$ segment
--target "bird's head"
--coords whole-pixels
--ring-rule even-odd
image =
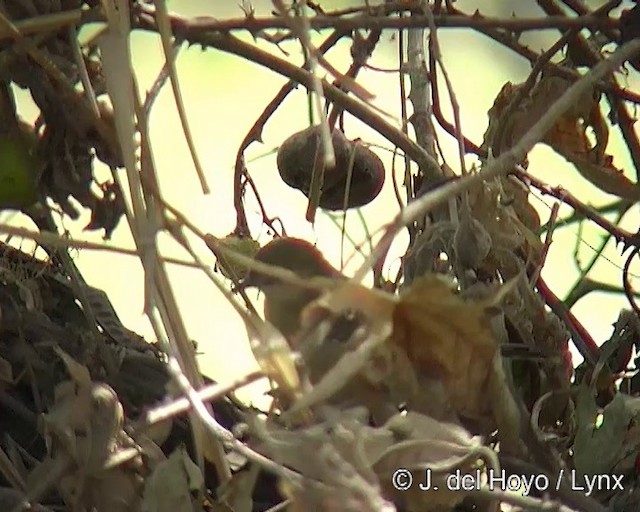
[[[307,241],[300,239],[287,237],[275,239],[260,249],[254,259],[259,262],[291,271],[301,278],[324,277],[337,277],[341,275],[324,257],[318,249]],[[241,288],[256,287],[263,290],[268,286],[281,283],[277,278],[264,274],[252,269],[240,283]]]

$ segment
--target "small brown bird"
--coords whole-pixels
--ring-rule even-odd
[[[301,315],[306,306],[319,297],[322,292],[316,289],[306,288],[282,281],[250,270],[245,279],[239,285],[243,287],[257,287],[265,294],[264,315],[288,340],[293,349],[299,349],[302,353],[311,382],[316,383],[335,365],[344,354],[354,348],[351,344],[352,336],[363,320],[358,314],[346,314],[334,319],[330,330],[323,340],[321,345],[308,350],[304,350],[305,340],[299,338]],[[307,241],[295,238],[281,238],[274,240],[259,250],[255,257],[257,261],[291,271],[303,279],[324,278],[347,279],[327,261],[319,250]],[[380,424],[397,411],[385,396],[384,392],[373,385],[363,375],[356,375],[347,385],[331,397],[330,402],[334,405],[346,406],[365,405],[374,417],[379,419]]]
[[[320,291],[308,288],[304,288],[251,270],[240,284],[243,288],[256,287],[264,293],[264,317],[275,326],[286,337],[290,340],[300,329],[300,314],[308,304],[319,297]],[[258,251],[255,257],[257,261],[291,271],[301,278],[308,278],[321,277],[344,279],[343,275],[330,264],[316,247],[302,239],[288,237],[273,240]]]

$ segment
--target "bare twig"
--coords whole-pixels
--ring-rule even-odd
[[[144,429],[185,412],[189,410],[191,406],[189,400],[184,397],[180,397],[167,404],[159,406],[147,412],[142,419],[137,421],[134,427],[137,430]],[[213,402],[221,399],[230,393],[235,391],[264,377],[263,372],[253,372],[241,377],[226,385],[218,384],[214,384],[203,387],[197,393],[199,400]]]
[[[552,16],[536,18],[493,18],[462,14],[457,15],[447,14],[434,16],[434,25],[439,28],[498,28],[507,31],[516,31],[520,32],[554,28],[566,30],[572,28],[612,28],[617,25],[616,20],[593,15],[570,18],[562,16]],[[428,27],[429,20],[425,15],[408,18],[400,18],[364,15],[351,17],[315,16],[309,18],[309,28],[318,30],[327,28],[348,30],[363,29],[402,29]],[[172,22],[178,25],[187,26],[191,29],[224,32],[239,30],[245,30],[255,33],[271,29],[285,29],[291,27],[285,20],[275,17],[262,18],[258,17],[221,20],[205,17],[191,20],[174,16]]]
[[[631,263],[635,257],[637,257],[640,252],[640,246],[635,246],[627,258],[624,265],[623,274],[623,284],[624,290],[630,305],[638,317],[640,317],[640,308],[637,303],[635,299],[635,293],[629,279],[629,270]]]
[[[202,190],[204,194],[210,194],[210,189],[207,183],[203,168],[197,153],[187,118],[183,100],[175,62],[176,56],[171,38],[171,29],[166,4],[164,0],[156,0],[154,3],[156,7],[156,18],[158,21],[158,26],[170,79],[173,90],[173,94],[183,130]]]

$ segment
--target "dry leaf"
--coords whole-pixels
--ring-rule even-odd
[[[498,350],[487,311],[491,307],[495,306],[510,289],[512,285],[504,286],[498,294],[489,300],[477,301],[466,301],[456,294],[452,286],[440,276],[431,274],[421,278],[402,294],[393,316],[393,329],[392,342],[403,348],[419,373],[442,381],[457,412],[470,417],[482,416],[487,413],[489,406],[486,390],[493,370],[493,362]]]
[[[386,494],[393,497],[396,504],[403,504],[407,510],[434,511],[449,510],[462,501],[466,496],[465,492],[449,489],[445,479],[459,468],[461,475],[473,470],[481,451],[486,452],[482,447],[482,440],[478,437],[473,437],[462,427],[456,424],[438,421],[430,417],[409,411],[406,415],[396,415],[385,424],[385,428],[394,433],[394,438],[399,441],[386,449],[375,462],[374,468],[380,479]],[[413,484],[407,489],[400,492],[390,484],[395,481],[402,485],[402,478],[412,480]],[[399,469],[405,473],[399,475]],[[428,490],[425,485],[431,485]]]
[[[260,247],[260,243],[249,237],[240,237],[232,233],[218,241],[222,247],[228,249],[238,252],[244,256],[254,258]],[[226,257],[221,250],[217,255],[218,259],[217,266],[221,273],[226,277],[238,281],[242,279],[247,275],[247,266]]]
[[[605,153],[609,135],[609,131],[599,107],[599,94],[588,90],[556,123],[545,135],[542,141],[574,165],[583,177],[605,192],[630,200],[640,200],[640,187],[624,176],[623,172],[612,165],[613,158]],[[509,82],[503,86],[489,112],[489,123],[482,146],[486,150],[492,149],[494,155],[498,155],[514,146],[531,128],[547,110],[550,103],[556,100],[572,85],[571,81],[563,77],[544,74],[526,97],[522,99],[515,109],[506,114],[507,106],[518,96],[524,84],[513,85]],[[595,146],[592,147],[587,135],[587,128],[592,128],[595,138]]]
[[[55,350],[64,362],[72,379],[58,384],[54,390],[55,404],[43,418],[43,428],[49,454],[54,463],[61,464],[66,469],[55,481],[65,502],[78,510],[95,507],[99,503],[103,512],[132,512],[138,509],[138,479],[135,472],[129,470],[125,464],[109,466],[107,462],[111,457],[118,457],[119,448],[130,448],[134,446],[133,441],[123,433],[124,417],[123,408],[114,390],[105,383],[92,383],[88,369],[56,346]]]
[[[265,375],[276,383],[280,392],[284,393],[284,397],[291,399],[299,396],[301,391],[301,383],[296,364],[294,355],[285,337],[270,323],[258,319],[255,324],[246,323],[250,344],[253,354]]]
[[[220,505],[225,504],[234,512],[252,512],[253,508],[253,500],[252,498],[260,470],[259,466],[252,464],[249,468],[235,473],[230,480],[221,486],[216,492],[219,497]]]
[[[489,118],[489,125],[485,133],[482,147],[486,150],[492,149],[493,155],[497,156],[515,145],[538,121],[547,110],[550,104],[564,93],[566,89],[573,84],[561,76],[544,75],[507,116],[506,108],[519,96],[525,84],[514,84],[507,82],[498,94],[488,114]],[[594,95],[592,91],[587,91],[584,96],[572,106],[565,115],[575,119],[589,117],[594,100]],[[597,128],[600,132],[601,126],[598,122]],[[605,138],[604,133],[600,138]]]
[[[610,155],[597,152],[590,147],[586,132],[587,127],[578,119],[569,117],[565,115],[559,119],[554,127],[545,137],[544,141],[557,152],[574,165],[581,175],[591,183],[603,191],[621,198],[636,201],[640,199],[640,187],[625,176],[622,170],[616,168],[613,164],[613,159]]]
[[[301,325],[307,328],[317,322],[318,318],[325,316],[324,310],[337,315],[352,311],[356,311],[375,322],[385,322],[391,319],[396,302],[396,297],[390,294],[366,287],[349,281],[326,293],[304,310],[301,317]]]
[[[140,510],[140,501],[141,487],[140,482],[136,480],[136,475],[120,469],[106,471],[100,476],[99,480],[93,480],[89,489],[90,498],[90,502],[97,505],[100,512],[136,512]]]
[[[493,275],[499,270],[504,279],[510,279],[518,275],[519,269],[509,265],[509,260],[517,255],[523,262],[537,264],[541,258],[543,246],[537,231],[530,228],[539,226],[539,218],[536,213],[533,217],[529,209],[533,209],[526,198],[528,194],[524,194],[516,188],[505,185],[505,181],[496,180],[481,187],[476,187],[470,194],[470,206],[476,218],[490,234],[492,242],[492,249],[484,263],[483,268],[489,275]]]
[[[347,312],[352,313],[368,332],[369,336],[353,336],[348,340],[334,340],[327,338],[311,352],[306,350],[302,352],[314,385],[293,407],[289,412],[294,412],[328,399],[333,403],[349,406],[360,404],[366,405],[374,416],[383,422],[396,407],[389,407],[390,402],[397,404],[410,400],[417,391],[417,382],[414,377],[413,370],[402,351],[385,343],[391,333],[393,311],[397,303],[397,296],[377,290],[373,290],[352,282],[347,282],[322,296],[304,310],[301,317],[304,330],[308,331],[329,315],[334,315],[339,318]]]
[[[485,306],[463,301],[454,291],[451,285],[439,276],[431,274],[421,278],[403,293],[393,315],[394,328],[393,341],[404,348],[411,360],[426,373],[442,379],[451,379],[461,374],[466,374],[468,363],[461,356],[461,352],[477,352],[476,356],[484,365],[492,358],[497,348],[485,314]]]
[[[456,256],[465,269],[475,269],[483,262],[488,255],[491,249],[492,240],[490,234],[478,220],[474,218],[467,205],[461,209],[459,213],[459,223],[455,232],[453,245]]]
[[[541,222],[539,214],[529,201],[530,191],[522,182],[510,176],[502,179],[502,185],[505,193],[509,198],[509,203],[518,218],[527,229],[533,233],[539,233],[541,226]]]
[[[30,504],[27,509],[23,505],[27,498],[22,491],[8,487],[0,486],[0,510],[6,511],[21,510],[28,510],[32,512],[53,512],[52,508],[45,507],[36,503]]]
[[[580,484],[584,475],[592,476],[611,473],[612,468],[622,459],[625,435],[633,415],[629,409],[623,394],[617,394],[611,402],[600,413],[596,403],[594,390],[583,383],[579,388],[576,403],[576,409],[578,430],[575,437],[573,448],[573,460]],[[599,415],[601,415],[601,425],[596,427]]]
[[[341,511],[381,511],[390,512],[394,509],[380,496],[378,479],[371,466],[378,457],[387,450],[394,440],[391,432],[383,428],[373,428],[368,425],[369,413],[361,407],[342,411],[333,410],[332,418],[324,422],[297,429],[284,428],[281,424],[260,418],[256,415],[248,416],[247,421],[252,431],[256,434],[257,450],[279,463],[300,473],[306,477],[303,482],[281,480],[281,493],[292,502],[286,510]]]
[[[0,357],[0,382],[7,384],[13,384],[14,382],[13,372],[11,363],[2,357]]]
[[[142,512],[194,512],[192,492],[199,490],[203,484],[203,478],[197,466],[189,457],[184,448],[179,448],[170,455],[168,459],[157,466],[146,482],[142,507]]]

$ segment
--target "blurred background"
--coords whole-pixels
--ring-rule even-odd
[[[170,85],[166,85],[157,100],[150,118],[152,140],[163,196],[203,230],[221,238],[234,229],[235,219],[232,198],[233,167],[238,147],[253,123],[286,79],[266,69],[221,52],[183,45],[176,61],[190,126],[212,193],[203,197],[181,128]],[[319,212],[315,226],[305,221],[306,198],[280,181],[275,162],[275,150],[286,137],[309,125],[307,92],[299,86],[266,125],[262,144],[253,143],[246,154],[247,166],[260,191],[268,215],[282,218],[288,234],[313,241],[337,268],[346,260],[345,273],[353,272],[362,259],[353,256],[353,245],[347,242],[341,255],[341,216]],[[460,106],[462,130],[469,139],[479,145],[487,126],[487,112],[505,82],[521,83],[529,76],[530,63],[481,34],[465,29],[441,29],[438,34],[444,58]],[[258,368],[250,350],[243,322],[201,271],[171,264],[168,270],[190,337],[197,342],[202,368],[207,375],[223,382]],[[77,250],[75,258],[89,284],[107,291],[125,325],[152,341],[154,335],[143,313],[143,273],[137,258],[101,251]],[[359,213],[350,210],[346,218],[347,232],[360,245],[399,212],[390,177],[393,146],[347,114],[344,129],[349,139],[361,138],[373,146],[387,167],[386,185],[378,198]],[[597,227],[573,225],[555,232],[543,277],[561,299],[579,276],[573,259],[589,260],[602,234]],[[374,105],[391,116],[390,120],[400,126],[400,100],[398,74],[398,36],[386,30],[369,64],[390,73],[364,69],[357,80],[375,96]],[[552,185],[563,185],[584,202],[597,206],[616,199],[598,191],[547,146],[538,145],[530,155],[529,172]],[[573,310],[599,344],[608,338],[619,311],[628,304],[623,295],[594,293],[579,301]],[[138,31],[132,34],[133,63],[142,95],[151,87],[164,62],[159,36]],[[240,18],[244,15],[237,2],[212,2],[208,0],[175,0],[168,2],[170,11],[188,17]],[[456,8],[472,14],[478,8],[484,16],[544,16],[534,1],[490,2],[457,0]],[[622,259],[612,243],[592,271],[591,277],[620,286]],[[610,134],[608,153],[614,157],[614,164],[635,181],[635,171],[616,128]],[[272,239],[263,227],[254,197],[247,193],[247,212],[253,235],[263,244]],[[538,52],[546,48],[559,38],[557,30],[524,33],[521,41]],[[328,61],[343,72],[350,65],[349,41],[345,39],[327,54]],[[402,235],[394,243],[385,272],[393,280],[408,240]],[[449,166],[459,173],[456,141],[442,130],[438,132]],[[65,225],[76,238],[100,241],[100,235],[81,231],[89,222],[89,215]],[[109,243],[134,248],[127,224],[122,221]],[[185,252],[163,234],[159,240],[164,255],[186,259]],[[531,202],[539,212],[543,223],[548,219],[553,199],[534,195]],[[34,119],[37,114],[27,95],[18,91],[19,110],[26,119]],[[362,4],[360,0],[342,1],[321,1],[325,11]],[[282,44],[292,63],[303,63],[299,44]],[[623,226],[635,232],[638,225],[638,209],[633,207],[623,220]],[[263,382],[239,393],[248,400],[257,399],[266,388]],[[269,0],[251,1],[258,17],[271,14]],[[32,227],[18,215],[3,213],[3,220]],[[453,119],[444,85],[441,100],[447,119]],[[260,39],[255,44],[282,57],[284,53]],[[638,75],[625,78],[627,87],[640,91]],[[202,256],[213,266],[214,259],[200,243]],[[239,32],[234,35],[253,43],[251,34]],[[96,27],[87,27],[80,35],[87,38]],[[572,213],[568,207],[561,207],[560,216]],[[605,2],[585,2],[594,8]],[[314,41],[322,40],[323,34],[314,34]],[[478,160],[468,156],[469,166]]]

